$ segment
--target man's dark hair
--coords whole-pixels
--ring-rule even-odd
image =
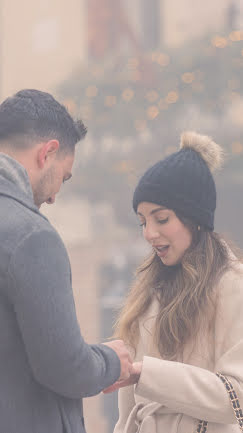
[[[20,150],[31,146],[40,140],[44,140],[57,139],[60,144],[60,152],[68,153],[74,151],[76,143],[85,137],[87,130],[81,120],[74,120],[63,105],[56,101],[54,97],[48,93],[33,89],[26,89],[18,92],[14,95],[4,100],[0,106],[0,146],[3,141],[8,143],[9,146]]]

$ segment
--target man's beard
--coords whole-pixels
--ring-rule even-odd
[[[50,197],[52,195],[51,190],[55,176],[55,171],[54,167],[50,167],[47,172],[45,172],[33,189],[33,192],[34,202],[37,207],[40,208],[41,204],[42,204],[47,201]]]

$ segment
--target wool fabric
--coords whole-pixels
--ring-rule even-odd
[[[140,202],[151,202],[165,207],[172,210],[177,213],[192,220],[192,221],[210,231],[214,231],[214,215],[216,207],[216,189],[214,179],[210,170],[207,164],[198,151],[188,147],[189,148],[183,148],[155,164],[146,171],[139,181],[133,196],[133,208],[136,213]]]

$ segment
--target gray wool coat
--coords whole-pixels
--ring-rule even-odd
[[[115,382],[120,374],[120,362],[115,352],[108,347],[101,344],[95,345],[86,344],[81,334],[76,315],[71,284],[71,274],[69,260],[64,244],[55,230],[34,204],[32,192],[28,176],[24,168],[13,159],[0,152],[0,433],[85,433],[81,398],[97,394],[104,388]]]

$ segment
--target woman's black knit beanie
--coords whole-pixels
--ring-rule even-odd
[[[184,132],[181,137],[180,150],[158,162],[147,170],[140,180],[135,190],[133,198],[133,208],[136,213],[138,205],[143,201],[158,204],[179,213],[179,214],[192,220],[192,221],[210,231],[214,231],[214,215],[216,207],[216,192],[215,183],[212,175],[212,171],[220,167],[223,159],[223,152],[221,147],[212,141],[209,137],[200,135],[194,132]]]

